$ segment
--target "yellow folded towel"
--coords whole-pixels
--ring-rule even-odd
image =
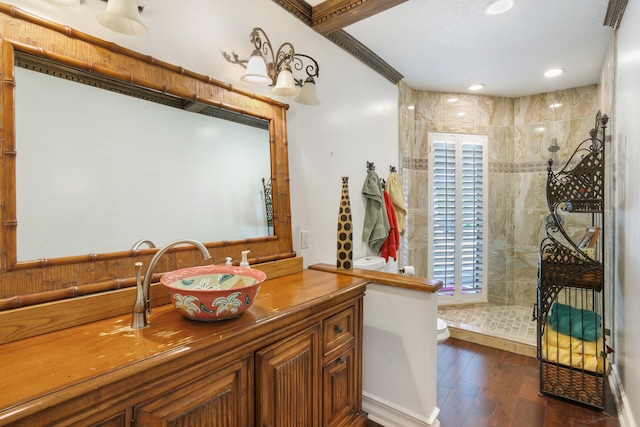
[[[395,209],[397,221],[398,230],[401,235],[404,232],[406,223],[406,212],[404,196],[404,191],[400,177],[397,172],[391,172],[387,179],[387,191],[391,199]]]
[[[559,333],[553,330],[547,330],[544,335],[543,345],[550,345],[574,352],[590,355],[599,355],[605,348],[602,338],[597,341],[584,341],[571,336]]]
[[[557,363],[579,369],[600,373],[604,373],[606,369],[606,363],[604,358],[598,355],[605,350],[603,340],[588,342],[584,342],[575,338],[549,330],[543,335],[542,352],[542,356],[546,361]]]

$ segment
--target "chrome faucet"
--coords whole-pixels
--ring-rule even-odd
[[[141,245],[146,244],[150,248],[156,248],[156,247],[152,241],[146,239],[142,239],[138,241],[132,246],[132,251],[137,252],[139,249]]]
[[[151,305],[150,288],[153,269],[162,255],[170,249],[181,244],[189,244],[198,248],[201,252],[203,256],[203,260],[207,260],[211,258],[207,249],[203,244],[195,240],[187,239],[174,241],[161,248],[152,258],[144,276],[144,281],[141,280],[141,273],[142,263],[136,262],[136,279],[137,293],[136,300],[133,306],[132,321],[131,327],[135,329],[144,328],[147,324],[147,316],[151,314]]]

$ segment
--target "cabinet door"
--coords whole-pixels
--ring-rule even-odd
[[[347,351],[334,358],[324,365],[323,370],[323,409],[324,425],[328,426],[335,425],[349,416],[359,412],[359,392],[356,388],[356,381],[354,347],[350,347]]]
[[[92,424],[95,427],[124,427],[128,426],[128,422],[126,410],[119,413],[105,420],[98,423]]]
[[[298,334],[274,344],[256,353],[256,425],[260,427],[304,427],[319,426],[321,415],[320,411],[321,387],[319,379],[321,364],[320,331],[318,324]]]
[[[135,407],[135,421],[137,426],[163,426],[180,427],[205,426],[209,427],[228,426],[245,426],[250,425],[248,391],[249,387],[250,355],[213,372],[205,371],[196,379],[175,389],[169,391],[147,403]]]

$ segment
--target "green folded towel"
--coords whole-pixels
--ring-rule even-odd
[[[595,341],[600,338],[601,330],[601,324],[602,316],[590,310],[577,309],[568,305],[558,303],[554,303],[551,309],[551,315],[548,321],[552,328],[556,331],[586,341]]]

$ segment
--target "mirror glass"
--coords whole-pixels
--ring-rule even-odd
[[[17,252],[19,261],[126,250],[138,239],[150,239],[157,247],[179,238],[191,238],[207,242],[273,235],[263,186],[271,175],[268,121],[197,103],[138,87],[126,94],[120,83],[71,69],[41,72],[41,60],[37,67],[31,65],[29,55],[21,54],[16,59],[15,78],[16,156]]]

